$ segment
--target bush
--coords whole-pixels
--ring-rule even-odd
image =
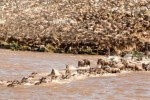
[[[14,42],[10,43],[10,48],[13,50],[19,50],[19,48],[20,48],[18,43],[13,41]]]
[[[144,56],[145,55],[141,52],[137,51],[133,51],[132,53],[133,57],[135,57],[140,58]]]

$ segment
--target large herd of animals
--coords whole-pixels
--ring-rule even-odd
[[[50,84],[57,80],[58,81],[70,80],[82,76],[88,77],[93,76],[102,76],[108,74],[120,73],[124,71],[150,71],[150,58],[149,60],[150,52],[150,1],[148,0],[51,0],[51,2],[46,2],[47,0],[28,0],[22,1],[18,0],[1,0],[0,3],[0,48],[5,48],[15,50],[44,51],[59,53],[87,54],[107,55],[109,57],[98,59],[97,64],[93,67],[90,60],[84,58],[82,61],[78,61],[78,66],[74,67],[67,64],[65,70],[58,71],[55,69],[48,73],[38,73],[34,72],[30,75],[19,80],[8,81],[4,80],[0,80],[0,86],[16,87],[18,86]],[[132,57],[129,59],[123,56],[132,51],[141,52],[146,56],[135,58],[137,57]],[[108,59],[112,54],[115,58]]]
[[[97,54],[104,55],[113,54],[117,54],[121,52],[128,51],[136,50],[142,52],[146,51],[145,45],[150,45],[149,37],[150,38],[150,0],[51,0],[49,3],[45,2],[50,0],[29,0],[16,2],[14,1],[9,2],[9,0],[2,0],[1,2],[2,10],[0,10],[1,15],[0,17],[4,23],[0,23],[0,48],[6,48],[16,50],[42,51],[47,51],[61,53],[86,54]],[[19,5],[17,7],[11,4]]]

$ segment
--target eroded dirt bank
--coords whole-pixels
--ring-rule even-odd
[[[2,0],[0,7],[1,18],[0,25],[0,48],[10,48],[14,50],[19,50],[42,51],[47,51],[63,53],[85,54],[101,54],[105,55],[110,54],[117,54],[124,51],[130,51],[135,50],[144,52],[150,49],[150,40],[149,42],[150,34],[150,0],[94,0],[81,0],[83,1],[75,0],[52,0],[51,2],[30,0],[22,1],[18,0],[14,1],[9,1]]]

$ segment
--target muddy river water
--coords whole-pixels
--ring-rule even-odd
[[[61,84],[62,83],[56,84],[51,84],[47,86],[27,86],[11,88],[5,87],[0,86],[0,100],[150,100],[150,72],[132,72],[130,73],[126,73],[110,76],[105,76],[92,78],[88,78],[67,83]],[[60,70],[64,68],[66,63],[67,64],[77,66],[77,61],[81,59],[85,58],[89,59],[92,63],[93,67],[97,60],[97,59],[101,57],[101,56],[77,55],[59,54],[45,53],[31,52],[13,51],[0,49],[0,80],[11,80],[18,79],[18,80],[25,76],[29,75],[32,72],[50,72],[52,68],[56,68],[56,69]]]

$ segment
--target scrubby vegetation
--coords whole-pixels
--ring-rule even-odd
[[[0,3],[0,39],[0,48],[10,48],[14,50],[44,51],[64,53],[85,54],[101,54],[106,55],[115,54],[119,54],[122,52],[134,50],[140,52],[150,51],[150,40],[149,42],[150,34],[150,0],[22,0],[2,0]]]

